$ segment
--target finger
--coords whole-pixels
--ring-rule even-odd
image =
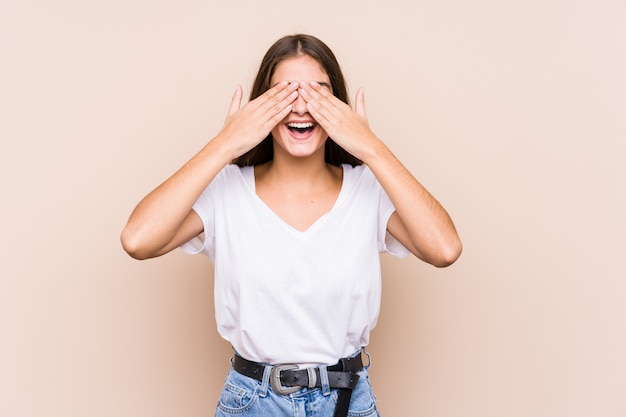
[[[329,130],[331,124],[335,123],[344,116],[347,110],[351,111],[348,105],[340,100],[331,93],[329,89],[314,81],[302,82],[301,94],[307,103],[307,108],[316,121]]]
[[[275,93],[272,99],[276,102],[288,101],[291,102],[293,97],[297,97],[298,94],[297,91],[299,84],[296,82],[286,82],[285,80],[286,85],[281,89]]]
[[[229,116],[233,114],[239,110],[240,108],[241,102],[243,95],[243,91],[241,85],[237,85],[236,89],[231,100],[231,102],[228,113]]]
[[[309,84],[312,89],[318,92],[322,95],[327,96],[331,96],[332,94],[327,84],[323,85],[315,81],[310,81]]]
[[[298,96],[297,83],[289,83],[287,86],[266,101],[261,104],[260,111],[268,120],[272,120],[280,114],[284,117],[288,114],[292,107],[291,107]],[[286,106],[290,106],[288,111]],[[281,120],[280,118],[276,123]]]
[[[292,109],[294,101],[298,98],[298,91],[292,91],[289,95],[285,97],[281,100],[272,103],[271,106],[265,109],[263,115],[268,121],[272,128],[277,124],[285,117],[287,116]]]
[[[260,132],[267,134],[282,120],[288,115],[292,108],[294,102],[298,96],[297,88],[299,84],[286,81],[281,81],[273,86],[258,97],[250,102],[243,108],[247,110],[246,114],[251,125],[256,125]]]
[[[301,87],[298,91],[300,96],[302,96],[306,103],[307,110],[313,117],[317,122],[323,124],[325,120],[325,118],[322,113],[323,113],[325,109],[324,102],[324,98],[316,91],[312,89],[308,83],[301,83]]]
[[[272,114],[283,109],[287,105],[293,102],[297,97],[297,91],[298,83],[290,83],[287,81],[283,81],[268,90],[255,101],[258,105],[258,108],[261,112],[261,114],[270,113]]]
[[[261,94],[253,100],[251,100],[248,104],[250,110],[254,109],[258,110],[262,115],[266,110],[266,109],[282,99],[285,95],[284,91],[287,86],[288,88],[289,82],[283,81],[276,84]],[[281,96],[281,92],[283,93]]]
[[[264,100],[268,100],[276,102],[283,100],[287,96],[293,91],[297,89],[297,83],[291,83],[288,81],[281,81],[267,90],[267,91],[260,96]]]
[[[356,113],[364,117],[366,117],[365,103],[364,92],[364,88],[362,87],[360,88],[359,88],[356,94],[355,101],[355,109]]]
[[[277,110],[277,112],[270,116],[266,123],[265,128],[270,131],[286,117],[291,111],[293,107],[292,103],[287,105],[287,106]]]
[[[330,89],[314,81],[312,81],[299,83],[303,86],[303,90],[308,94],[310,98],[320,101],[337,99],[332,93]]]
[[[308,107],[313,107],[318,111],[322,111],[325,109],[332,111],[336,105],[333,101],[334,96],[325,88],[318,83],[312,81],[310,82],[301,82],[301,88],[299,91],[302,96],[307,103]]]

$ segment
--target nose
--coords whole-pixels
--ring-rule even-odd
[[[306,102],[302,96],[299,91],[298,96],[294,102],[293,104],[292,111],[293,112],[300,115],[307,113],[308,111]]]

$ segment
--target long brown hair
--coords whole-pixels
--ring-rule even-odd
[[[250,94],[250,100],[254,100],[270,88],[271,79],[279,63],[288,58],[302,54],[307,55],[318,61],[329,77],[333,94],[343,102],[349,104],[348,93],[344,77],[335,55],[328,46],[314,36],[303,34],[287,35],[275,42],[267,51],[261,63]],[[260,144],[241,156],[232,161],[239,166],[247,166],[265,163],[273,159],[273,142],[271,132]],[[332,139],[328,138],[325,144],[325,161],[330,164],[338,166],[345,163],[353,166],[362,164],[362,162],[335,143]]]

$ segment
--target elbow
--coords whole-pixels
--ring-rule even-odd
[[[132,233],[126,227],[120,236],[120,240],[122,247],[127,254],[131,257],[137,260],[144,260],[152,257],[146,247],[146,245],[142,244],[141,239],[137,235]]]
[[[446,246],[439,251],[439,255],[429,263],[438,268],[444,268],[449,266],[456,262],[460,256],[462,252],[462,242],[458,238],[454,242]]]

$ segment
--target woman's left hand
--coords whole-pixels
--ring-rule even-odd
[[[354,156],[366,162],[366,157],[380,141],[371,130],[366,116],[363,87],[357,91],[354,110],[347,104],[335,97],[329,89],[314,81],[300,83],[299,92],[307,103],[307,108],[312,117],[319,123],[333,141]]]
[[[363,89],[357,91],[354,110],[333,95],[329,89],[311,80],[311,82],[299,82],[299,92],[306,102],[309,113],[338,145],[368,165],[393,203],[396,211],[389,219],[387,226],[389,232],[417,257],[433,265],[440,267],[448,266],[456,260],[461,253],[462,245],[450,217],[440,204],[412,175],[374,133],[370,129],[366,116]]]

